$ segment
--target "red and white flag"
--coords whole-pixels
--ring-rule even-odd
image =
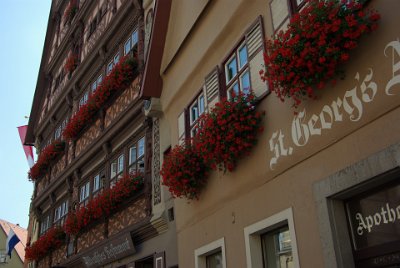
[[[34,158],[32,146],[30,146],[24,145],[25,139],[26,134],[28,126],[27,125],[23,126],[18,127],[18,130],[22,145],[29,165],[29,167],[32,167],[34,164]]]

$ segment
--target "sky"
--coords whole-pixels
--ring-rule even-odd
[[[31,198],[33,191],[33,184],[28,180],[27,175],[29,168],[18,134],[17,127],[29,123],[25,117],[30,115],[31,108],[42,54],[50,7],[51,0],[1,0],[2,6],[0,10],[0,57],[1,61],[0,70],[0,125],[1,129],[0,134],[0,218],[15,224],[19,223],[22,227],[27,228],[29,219],[28,215]]]

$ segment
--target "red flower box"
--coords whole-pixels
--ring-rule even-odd
[[[201,190],[206,183],[209,169],[207,165],[204,163],[203,159],[191,144],[187,143],[186,145],[181,145],[174,147],[165,159],[164,159],[161,172],[160,172],[163,178],[163,184],[167,186],[173,197],[185,197],[188,199],[198,199]]]
[[[377,21],[381,17],[375,11],[364,11],[361,4],[351,1],[334,0],[330,1],[320,0],[310,0],[300,12],[292,17],[287,30],[279,32],[274,39],[267,41],[267,51],[264,55],[265,69],[260,71],[261,79],[267,81],[272,91],[276,93],[279,99],[283,102],[285,98],[292,98],[294,107],[298,106],[305,97],[315,98],[316,94],[315,89],[322,89],[328,81],[332,79],[335,75],[343,73],[338,66],[349,59],[349,53],[352,49],[356,48],[361,36],[377,28]]]
[[[41,259],[64,244],[65,240],[65,234],[64,230],[60,227],[55,226],[50,229],[36,241],[32,245],[25,248],[25,258],[30,261],[37,261]]]
[[[63,137],[67,140],[75,140],[84,128],[95,120],[97,114],[115,94],[116,92],[120,92],[129,86],[137,75],[137,61],[133,58],[124,57],[120,61],[114,68],[109,75],[106,76],[94,93],[90,95],[86,104],[80,107],[80,109],[71,117],[63,132]]]
[[[164,160],[162,167],[161,174],[163,178],[163,184],[167,186],[173,197],[185,197],[188,199],[198,199],[201,191],[207,181],[208,173],[211,168],[216,169],[218,166],[225,170],[233,171],[239,159],[249,154],[251,149],[257,143],[257,133],[263,131],[261,125],[263,114],[255,110],[255,97],[252,93],[248,95],[240,94],[233,99],[233,101],[223,100],[217,103],[210,113],[203,114],[199,119],[197,133],[195,137],[184,145],[175,146],[170,153]]]
[[[224,170],[233,171],[239,159],[248,154],[257,141],[257,134],[264,130],[261,126],[263,113],[255,111],[255,97],[253,93],[246,95],[240,93],[233,101],[223,100],[217,103],[210,113],[206,113],[201,116],[199,120],[198,129],[197,133],[193,141],[195,147],[202,157],[205,163],[209,164],[214,170],[218,166]]]
[[[84,230],[91,224],[99,220],[109,216],[126,200],[134,195],[141,190],[144,184],[143,177],[142,175],[134,174],[125,174],[124,177],[119,180],[113,188],[103,190],[99,195],[94,198],[85,206],[80,207],[76,212],[71,212],[67,217],[64,227],[66,233],[70,235],[75,235]]]
[[[34,181],[41,177],[47,170],[51,163],[61,155],[64,153],[65,149],[65,141],[57,140],[52,143],[43,149],[36,163],[33,165],[28,174],[30,180]]]

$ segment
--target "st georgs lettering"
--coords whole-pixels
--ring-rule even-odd
[[[355,78],[359,85],[346,91],[343,96],[338,98],[330,103],[323,106],[319,114],[312,114],[308,116],[305,109],[299,112],[293,119],[291,129],[291,138],[294,145],[287,147],[286,142],[287,135],[281,130],[274,131],[269,140],[269,147],[273,155],[270,160],[270,169],[274,170],[279,160],[283,157],[287,157],[293,154],[296,148],[306,146],[312,136],[321,135],[323,130],[331,129],[335,123],[343,121],[343,117],[346,116],[353,122],[357,122],[362,118],[365,104],[373,101],[378,91],[378,86],[374,81],[374,69],[368,68],[366,74],[362,78],[359,72],[356,73]],[[400,88],[397,88],[397,93],[394,87],[400,84],[400,42],[398,38],[388,43],[385,47],[383,52],[386,57],[391,58],[392,70],[391,78],[387,83],[385,89],[385,94],[389,96],[400,94]]]

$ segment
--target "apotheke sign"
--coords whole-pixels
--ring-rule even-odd
[[[90,253],[82,257],[84,264],[88,267],[98,267],[105,264],[115,261],[131,254],[135,253],[135,249],[132,242],[130,237],[127,236],[122,238],[113,240],[97,248]]]
[[[400,185],[396,185],[382,190],[373,192],[369,194],[353,198],[346,203],[347,213],[351,228],[351,232],[354,244],[354,249],[357,250],[387,243],[393,241],[400,241]]]

